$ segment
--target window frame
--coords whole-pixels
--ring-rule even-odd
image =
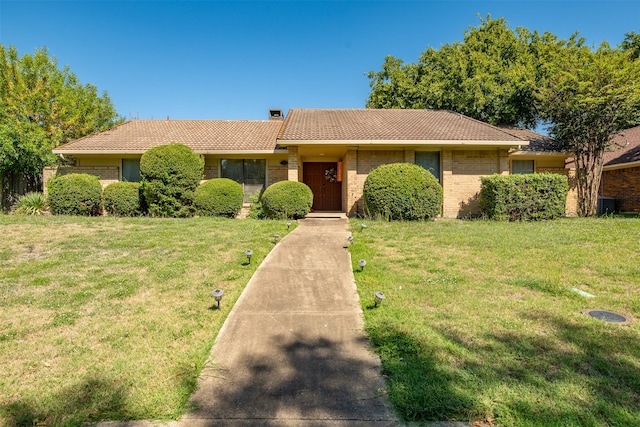
[[[535,160],[531,159],[511,159],[511,174],[528,174],[535,173]],[[530,164],[530,167],[524,167],[523,164],[525,163]],[[520,165],[517,169],[514,166],[516,162]]]
[[[436,179],[438,183],[441,183],[442,165],[442,160],[441,151],[429,150],[421,150],[419,151],[415,151],[414,156],[414,164],[422,167],[431,173]],[[433,154],[437,155],[437,170],[435,174],[431,167],[426,167],[422,164],[418,163],[418,157],[419,153],[426,153]]]
[[[259,193],[266,188],[268,163],[267,159],[263,158],[221,158],[219,163],[220,165],[220,169],[219,177],[231,179],[242,185],[244,196],[243,203],[250,203],[250,196],[254,194]],[[236,177],[225,175],[225,169],[226,171],[225,162],[241,162],[242,170],[242,176],[239,180],[237,174],[238,170],[236,165]],[[253,178],[247,177],[247,173],[254,170],[257,162],[262,162],[262,168],[259,178]],[[257,181],[259,180],[263,181],[260,183],[246,181]],[[261,186],[259,190],[255,190],[257,185]],[[248,164],[248,162],[255,163],[253,164]]]
[[[121,158],[121,172],[120,177],[122,182],[141,182],[140,168],[140,164],[141,158]],[[137,170],[136,179],[127,179],[130,177],[125,175],[125,162],[129,163],[130,162],[137,164]],[[127,167],[126,169],[129,171],[131,170]]]

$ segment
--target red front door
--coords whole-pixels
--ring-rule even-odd
[[[310,187],[314,195],[313,204],[314,211],[342,211],[342,183],[337,181],[337,172],[338,170],[336,162],[303,162],[303,182]]]

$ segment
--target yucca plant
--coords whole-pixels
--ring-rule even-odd
[[[42,192],[30,192],[20,197],[16,203],[13,212],[14,214],[23,215],[44,215],[49,213],[46,197]]]

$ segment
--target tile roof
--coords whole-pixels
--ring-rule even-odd
[[[226,151],[271,151],[276,149],[276,138],[283,124],[281,120],[260,121],[256,120],[131,120],[105,131],[90,135],[66,144],[54,149],[54,153],[67,154],[94,153],[142,153],[153,147],[175,142],[184,144],[199,153]]]
[[[564,153],[566,150],[561,149],[560,145],[556,140],[551,137],[537,133],[528,129],[510,126],[501,126],[502,129],[518,137],[530,141],[529,145],[521,147],[521,151],[529,152],[556,153]]]
[[[614,145],[612,151],[606,152],[604,158],[604,167],[609,166],[620,165],[628,163],[640,162],[640,125],[632,128],[622,131],[615,136],[613,140]]]
[[[443,110],[374,109],[290,109],[285,120],[285,124],[279,137],[279,142],[294,141],[360,141],[364,140],[377,141],[458,141],[511,142],[515,145],[526,143],[522,139],[499,128],[454,112]]]

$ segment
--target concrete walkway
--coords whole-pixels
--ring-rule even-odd
[[[212,349],[210,360],[199,379],[198,388],[189,402],[192,408],[177,424],[185,426],[399,426],[385,396],[379,360],[369,349],[367,340],[362,331],[363,322],[353,275],[350,254],[343,247],[349,234],[347,219],[311,219],[301,220],[297,228],[277,244],[252,277],[223,326]]]

